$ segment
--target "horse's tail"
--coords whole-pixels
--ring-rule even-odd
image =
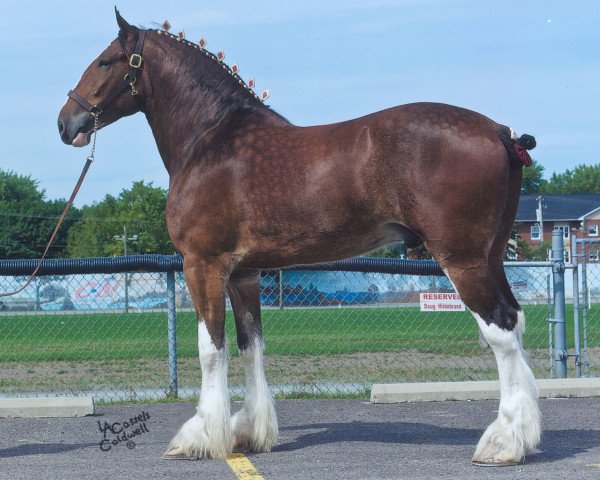
[[[536,139],[531,135],[525,134],[518,136],[514,130],[506,126],[501,125],[497,128],[496,133],[506,149],[512,166],[516,168],[520,168],[524,165],[527,167],[531,166],[532,160],[527,150],[532,150],[536,145]]]

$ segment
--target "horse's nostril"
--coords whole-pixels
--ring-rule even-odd
[[[64,130],[64,126],[63,122],[59,119],[58,121],[58,125],[59,133],[62,134]]]

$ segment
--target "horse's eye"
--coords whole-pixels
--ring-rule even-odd
[[[101,68],[105,68],[110,67],[112,63],[109,59],[104,59],[104,58],[99,60],[98,65]]]

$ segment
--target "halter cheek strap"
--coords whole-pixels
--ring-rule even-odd
[[[68,97],[76,102],[93,116],[99,116],[106,107],[124,91],[127,87],[131,87],[131,92],[133,96],[138,94],[135,84],[137,80],[137,76],[142,64],[142,52],[146,30],[140,30],[136,44],[133,52],[129,58],[129,69],[121,83],[114,88],[105,99],[95,106],[89,102],[72,89],[68,93]],[[127,52],[123,43],[123,46],[126,56]]]

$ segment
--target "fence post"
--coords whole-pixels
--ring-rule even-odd
[[[567,378],[567,358],[565,320],[565,293],[564,274],[565,270],[564,261],[564,248],[563,231],[555,228],[552,233],[552,247],[554,310],[554,354],[556,378]]]
[[[583,341],[583,377],[589,377],[589,360],[587,336],[587,317],[590,304],[589,300],[590,298],[589,293],[587,271],[587,257],[586,242],[581,240],[581,262],[582,268],[581,272],[582,282],[582,290],[581,294]]]
[[[546,286],[547,310],[547,316],[549,328],[548,337],[548,364],[548,372],[551,376],[552,372],[554,363],[553,359],[554,345],[553,341],[554,329],[554,325],[552,316],[553,300],[552,296],[551,279],[552,275],[548,274],[546,277]]]
[[[168,395],[171,397],[178,397],[177,362],[176,331],[176,313],[175,290],[175,274],[174,270],[166,271],[167,279],[167,304],[168,326],[168,353],[169,375],[169,391]]]
[[[581,377],[581,351],[580,338],[579,297],[579,273],[578,275],[579,266],[578,241],[577,236],[573,235],[571,239],[572,247],[571,258],[571,262],[573,265],[573,309],[574,331],[573,329],[574,339],[576,377]]]

